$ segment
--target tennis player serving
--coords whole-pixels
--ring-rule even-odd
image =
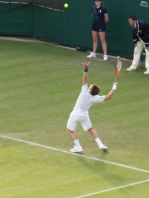
[[[116,90],[118,85],[118,81],[117,80],[115,81],[111,90],[107,95],[100,96],[99,93],[100,93],[100,89],[96,84],[88,85],[88,75],[89,63],[85,63],[83,64],[84,70],[82,80],[82,88],[81,92],[79,96],[72,112],[71,113],[67,123],[67,128],[71,138],[74,144],[74,146],[70,151],[74,153],[82,153],[83,151],[83,149],[78,138],[77,137],[76,130],[78,123],[80,123],[84,131],[88,131],[97,144],[99,148],[100,149],[104,151],[108,150],[108,147],[102,143],[102,142],[98,136],[96,131],[93,127],[89,117],[89,110],[93,104],[103,102],[111,99]]]

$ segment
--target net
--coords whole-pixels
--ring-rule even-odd
[[[64,10],[64,0],[2,0],[2,1],[0,0],[0,2],[5,3],[12,3],[27,4],[34,4],[44,7],[53,9]]]

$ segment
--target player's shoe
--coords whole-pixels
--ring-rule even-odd
[[[108,60],[108,55],[103,55],[103,60],[106,61]]]
[[[136,67],[132,65],[128,68],[127,67],[127,71],[131,71],[136,70]]]
[[[149,74],[149,69],[145,71],[144,74]]]
[[[91,51],[90,55],[87,56],[87,58],[96,58],[96,53],[92,52]]]
[[[83,153],[83,148],[80,146],[73,145],[75,146],[71,149],[70,148],[70,152],[75,153]]]
[[[108,151],[108,147],[107,146],[103,144],[103,145],[100,146],[100,150],[104,151]]]

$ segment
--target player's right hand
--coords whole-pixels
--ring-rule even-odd
[[[87,63],[82,63],[83,67],[89,67],[90,66],[90,62],[85,62]]]
[[[112,90],[116,91],[118,86],[118,81],[117,81],[113,83]]]

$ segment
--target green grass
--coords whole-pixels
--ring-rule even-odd
[[[7,41],[0,41],[0,134],[6,135],[31,141],[47,145],[66,150],[70,149],[72,145],[65,128],[68,117],[73,107],[81,87],[82,68],[80,66],[86,54],[66,49],[40,44],[22,43]],[[148,174],[122,168],[65,154],[31,146],[8,140],[0,138],[0,198],[71,198],[77,196],[128,184],[149,178]],[[149,76],[143,75],[143,69],[133,72],[126,72],[124,69],[121,74],[118,90],[112,100],[108,102],[96,105],[92,109],[90,115],[94,126],[102,139],[110,147],[110,152],[104,155],[99,151],[89,135],[83,132],[79,126],[78,131],[78,135],[87,155],[126,164],[147,170],[149,166],[149,155],[148,151],[149,133],[149,126],[148,122],[149,114],[149,105],[148,101],[149,95],[148,88]],[[103,62],[97,59],[92,61],[92,67],[89,72],[90,83],[95,82],[101,86],[102,94],[106,94],[110,90],[114,77],[114,61]],[[94,196],[98,198],[148,198],[148,183]],[[125,61],[124,68],[130,64]]]

